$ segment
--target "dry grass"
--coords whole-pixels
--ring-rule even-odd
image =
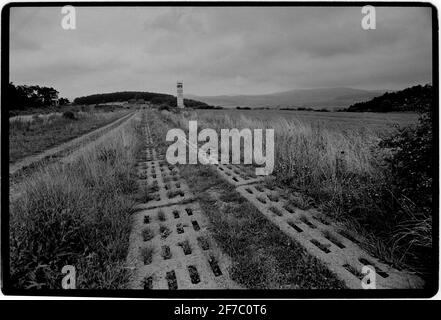
[[[149,245],[148,246],[141,248],[140,251],[141,258],[144,264],[147,265],[151,263],[153,258],[154,251],[155,251],[153,246]]]
[[[142,230],[142,235],[143,241],[148,241],[154,238],[154,234],[152,230],[151,229],[147,227]]]
[[[264,120],[272,119],[273,120],[287,119],[288,121],[295,120],[299,120],[304,123],[315,125],[319,124],[329,129],[346,130],[361,129],[373,130],[387,132],[395,131],[394,125],[396,124],[405,126],[415,124],[418,118],[417,113],[375,113],[367,112],[363,113],[353,112],[321,112],[299,111],[275,110],[237,110],[233,109],[215,110],[201,110],[196,110],[198,117],[220,117],[227,115],[233,118],[238,118],[242,115],[249,118]]]
[[[161,224],[160,227],[159,231],[160,231],[161,238],[166,239],[171,233],[170,229],[166,226]]]
[[[112,289],[124,288],[129,276],[124,266],[128,245],[131,222],[130,215],[133,205],[132,194],[137,188],[135,171],[136,155],[138,147],[138,139],[137,120],[133,119],[119,130],[110,133],[103,142],[81,150],[79,155],[68,164],[57,164],[41,169],[25,181],[21,196],[11,203],[10,212],[10,254],[11,280],[13,287],[31,289],[47,288],[52,289],[61,288],[61,270],[64,265],[70,264],[76,268],[77,288]]]
[[[157,217],[159,221],[166,221],[166,217],[164,211],[161,209],[160,209],[157,214]]]
[[[231,257],[232,263],[230,274],[233,280],[247,288],[256,289],[336,289],[344,288],[344,284],[340,281],[319,261],[307,253],[305,249],[282,232],[261,214],[231,186],[224,181],[209,166],[197,165],[187,165],[182,168],[181,172],[192,190],[197,196],[203,212],[209,219],[211,233],[223,251]]]
[[[383,161],[389,151],[378,146],[384,133],[371,128],[344,127],[340,129],[336,126],[326,126],[316,122],[308,122],[294,119],[271,118],[267,120],[246,117],[243,115],[229,116],[225,114],[201,113],[186,111],[179,114],[162,111],[162,117],[187,131],[189,120],[198,120],[198,128],[212,128],[218,132],[224,128],[275,129],[275,168],[273,174],[278,184],[297,196],[289,196],[291,206],[306,209],[315,205],[333,219],[362,235],[365,240],[362,244],[368,251],[392,265],[422,271],[428,267],[427,262],[415,257],[411,250],[419,246],[431,246],[431,220],[413,219],[412,211],[406,210],[406,204],[397,202],[398,197],[392,193],[388,178],[390,174]],[[397,217],[397,206],[406,214]]]
[[[47,149],[80,136],[114,121],[122,116],[126,111],[121,112],[111,112],[105,113],[101,112],[95,113],[79,113],[76,119],[68,119],[59,115],[53,115],[46,117],[39,117],[35,116],[28,120],[20,120],[10,121],[9,132],[9,162],[13,163],[27,156],[45,151]]]

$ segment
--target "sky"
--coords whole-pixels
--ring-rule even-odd
[[[184,80],[184,92],[202,96],[214,95],[263,94],[302,88],[345,87],[378,90],[395,90],[418,84],[432,83],[432,32],[430,8],[376,7],[376,30],[363,30],[361,7],[204,7],[76,7],[76,30],[64,30],[61,25],[62,18],[61,7],[46,8],[11,8],[10,25],[10,81],[19,84],[52,86],[69,99],[90,94],[120,91],[145,91],[175,94],[177,80]]]

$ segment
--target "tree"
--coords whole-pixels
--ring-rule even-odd
[[[65,98],[60,98],[59,101],[59,105],[61,106],[66,105],[70,103],[69,99]]]
[[[31,86],[27,85],[14,85],[12,82],[8,84],[7,94],[8,108],[11,110],[24,110],[30,108],[36,108],[53,106],[58,98],[58,91],[51,87],[44,87],[36,85]]]
[[[421,106],[431,103],[433,87],[428,84],[424,86],[419,85],[404,89],[404,90],[393,92],[387,92],[381,96],[373,98],[372,100],[353,104],[345,111],[354,112],[379,112],[402,111],[414,111],[418,112],[421,111]]]
[[[38,87],[37,89],[37,93],[39,97],[43,100],[43,106],[50,106],[55,104],[55,100],[59,99],[58,98],[58,91],[51,87]]]

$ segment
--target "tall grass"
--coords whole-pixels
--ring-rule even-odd
[[[108,124],[123,116],[127,111],[119,112],[94,112],[90,113],[82,112],[75,113],[75,119],[69,119],[58,114],[29,116],[9,121],[9,161],[12,163],[25,157],[33,154],[42,152],[51,147],[68,141],[93,130]]]
[[[359,130],[332,129],[298,120],[272,119],[265,121],[242,116],[234,118],[228,115],[212,117],[209,113],[201,115],[194,112],[185,112],[178,114],[162,111],[163,117],[184,129],[188,129],[188,120],[198,120],[198,128],[212,128],[218,132],[222,129],[241,128],[260,129],[270,128],[275,130],[275,168],[273,174],[278,182],[284,187],[299,192],[310,200],[306,201],[315,205],[328,215],[348,228],[364,236],[363,244],[366,249],[381,259],[398,267],[405,267],[423,272],[429,265],[423,256],[416,257],[418,246],[431,247],[431,223],[426,220],[415,220],[406,203],[400,200],[393,187],[390,168],[385,163],[385,159],[390,153],[390,149],[379,147],[383,133],[364,128]]]
[[[42,169],[27,180],[21,196],[11,203],[10,212],[10,264],[12,285],[17,288],[61,288],[62,270],[63,265],[73,265],[76,269],[76,280],[77,288],[86,289],[112,289],[123,288],[127,282],[129,275],[124,265],[127,252],[130,228],[130,214],[133,204],[132,195],[137,188],[135,170],[136,154],[139,148],[139,119],[133,119],[120,129],[113,132],[101,143],[82,150],[80,155],[70,163],[64,165],[58,164]]]

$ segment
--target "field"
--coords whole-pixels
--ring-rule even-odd
[[[9,162],[13,163],[31,155],[37,154],[52,147],[75,138],[112,122],[124,115],[128,111],[122,111],[118,112],[90,112],[92,113],[81,112],[77,114],[75,119],[70,119],[62,116],[62,114],[53,114],[49,116],[30,116],[17,120],[10,120],[9,133]]]
[[[107,134],[99,142],[82,148],[67,162],[57,162],[37,168],[22,184],[20,195],[10,204],[11,281],[15,288],[37,289],[61,287],[62,267],[68,264],[76,267],[78,288],[113,289],[328,289],[361,288],[362,266],[367,264],[375,266],[379,272],[378,287],[415,288],[423,285],[419,276],[427,278],[425,262],[408,243],[418,243],[424,248],[430,248],[431,223],[419,217],[419,228],[415,228],[403,238],[404,232],[412,227],[409,212],[392,205],[384,196],[390,193],[387,177],[389,173],[382,163],[389,150],[379,148],[380,134],[386,134],[388,123],[385,116],[369,115],[369,121],[363,121],[367,128],[355,131],[347,115],[312,113],[321,119],[314,119],[306,113],[299,113],[295,119],[269,112],[229,111],[193,111],[173,112],[150,109],[142,110]],[[253,166],[233,165],[188,165],[168,163],[164,155],[169,144],[165,139],[168,130],[177,127],[187,130],[189,119],[197,119],[200,128],[275,128],[275,170],[270,177],[255,176]],[[404,116],[400,123],[411,122],[409,114]]]
[[[292,201],[298,207],[316,207],[337,223],[345,226],[363,237],[363,247],[374,255],[394,266],[425,272],[427,267],[428,251],[431,247],[431,213],[420,214],[424,209],[416,206],[407,198],[400,194],[401,186],[396,184],[386,160],[391,157],[391,150],[381,146],[382,139],[398,132],[398,127],[416,126],[418,118],[417,114],[397,114],[347,113],[252,110],[198,110],[191,112],[185,112],[179,115],[167,114],[172,122],[185,129],[189,120],[198,120],[198,128],[212,128],[219,132],[223,128],[271,128],[275,130],[275,168],[273,175],[278,186],[300,194]]]
[[[368,112],[364,113],[354,112],[322,112],[300,111],[276,110],[240,110],[234,109],[212,110],[205,110],[203,109],[196,112],[202,116],[206,116],[221,117],[225,115],[231,117],[243,116],[249,118],[261,120],[274,120],[279,119],[292,120],[296,119],[309,124],[334,129],[347,129],[385,131],[390,131],[394,130],[394,125],[405,126],[415,124],[419,116],[414,113],[374,113]]]
[[[122,124],[116,129],[103,136],[100,143],[76,150],[76,158],[66,163],[57,163],[37,167],[34,172],[21,183],[21,194],[10,203],[10,279],[12,288],[29,289],[61,288],[62,266],[73,263],[77,271],[76,284],[77,288],[109,289],[123,288],[128,279],[129,275],[124,263],[127,251],[130,228],[130,214],[133,204],[132,198],[137,188],[134,171],[135,159],[141,141],[139,135],[139,119],[134,118]]]

